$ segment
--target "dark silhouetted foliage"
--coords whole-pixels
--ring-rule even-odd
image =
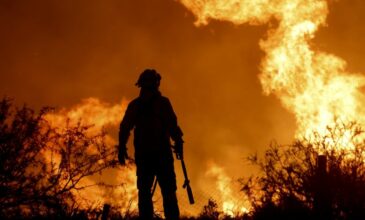
[[[218,206],[217,204],[213,199],[209,199],[208,202],[208,204],[204,206],[202,211],[199,216],[199,218],[204,219],[218,219],[218,218],[221,214],[222,213],[218,210]]]
[[[44,108],[37,114],[31,109],[25,106],[18,109],[12,106],[12,101],[4,98],[0,103],[0,215],[0,219],[11,218],[50,218],[72,218],[81,219],[86,217],[85,211],[80,210],[80,201],[75,196],[77,192],[89,186],[79,185],[80,181],[116,164],[114,150],[106,146],[103,138],[105,134],[101,133],[93,136],[87,134],[89,127],[79,124],[75,126],[68,125],[64,128],[53,128],[45,119],[45,115],[52,109]]]
[[[355,123],[344,124],[339,122],[333,127],[328,127],[326,136],[315,132],[310,138],[304,138],[288,146],[284,146],[273,143],[261,159],[254,155],[248,159],[259,168],[261,173],[246,180],[242,180],[243,190],[248,196],[253,208],[252,215],[253,219],[365,219],[365,152],[364,131]],[[327,161],[321,171],[318,163],[319,155]]]

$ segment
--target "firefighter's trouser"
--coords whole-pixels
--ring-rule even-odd
[[[165,218],[171,220],[175,220],[179,219],[179,211],[177,199],[176,194],[176,178],[174,170],[173,158],[171,152],[164,153],[158,153],[146,156],[142,156],[136,157],[137,171],[137,179],[138,195],[139,203],[138,201],[139,213],[140,219],[148,220],[153,218],[153,209],[151,189],[156,176],[158,182],[161,189],[161,193],[163,198],[163,203]]]

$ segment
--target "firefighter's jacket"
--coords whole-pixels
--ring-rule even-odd
[[[154,155],[157,153],[171,152],[170,137],[176,143],[183,143],[182,136],[183,134],[177,123],[177,119],[169,99],[161,95],[160,91],[151,91],[142,89],[139,97],[130,102],[128,106],[123,119],[120,125],[119,138],[119,142],[120,146],[126,146],[131,130],[134,129],[134,136],[135,156],[136,160],[141,157],[150,155]]]

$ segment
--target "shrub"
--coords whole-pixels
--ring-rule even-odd
[[[315,133],[309,138],[305,138],[295,141],[292,145],[284,146],[273,143],[265,153],[263,158],[254,155],[249,158],[250,162],[259,168],[261,174],[242,180],[242,189],[248,196],[253,209],[253,219],[311,219],[315,218],[328,219],[365,219],[365,143],[363,137],[364,133],[358,124],[354,123],[345,124],[337,122],[336,126],[327,128],[327,134],[323,135]],[[321,160],[323,167],[319,168]]]
[[[86,132],[90,127],[79,124],[75,126],[67,126],[63,128],[52,128],[44,116],[53,109],[43,107],[38,114],[26,106],[18,109],[12,106],[12,101],[4,98],[0,103],[0,218],[30,218],[36,216],[54,216],[54,218],[64,218],[68,216],[77,216],[81,217],[83,213],[80,209],[80,203],[75,196],[77,192],[89,186],[79,184],[82,180],[116,164],[114,149],[109,148],[104,144],[104,132],[91,136]]]

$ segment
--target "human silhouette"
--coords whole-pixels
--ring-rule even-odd
[[[121,164],[125,166],[125,160],[128,158],[126,145],[131,130],[134,129],[135,162],[137,167],[138,206],[140,219],[144,219],[148,220],[153,218],[153,209],[151,188],[156,177],[160,187],[163,199],[163,206],[166,219],[179,219],[179,211],[176,193],[176,178],[174,170],[172,147],[170,139],[174,140],[174,149],[178,156],[182,158],[183,152],[183,134],[177,123],[177,119],[169,99],[161,95],[159,88],[161,77],[154,69],[145,69],[141,74],[136,84],[140,89],[140,93],[137,98],[130,102],[120,126],[119,137],[119,153],[118,157]]]

